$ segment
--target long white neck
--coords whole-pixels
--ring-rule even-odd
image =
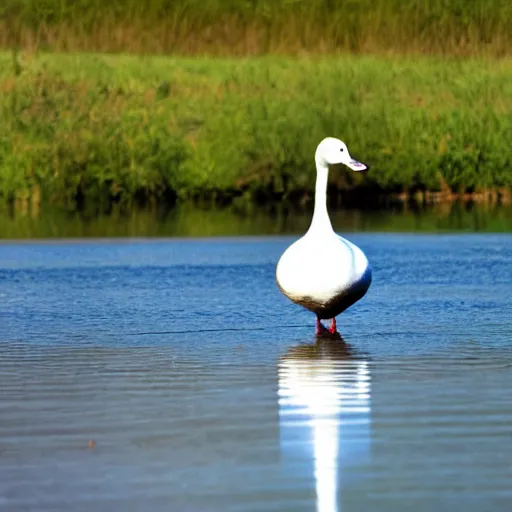
[[[309,231],[315,231],[313,232],[324,231],[333,232],[332,226],[327,209],[327,193],[328,171],[328,165],[318,158],[316,160],[317,175],[315,193],[315,203],[313,216]]]

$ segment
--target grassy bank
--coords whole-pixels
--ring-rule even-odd
[[[427,52],[467,55],[484,54],[501,55],[510,54],[512,47],[512,4],[507,0],[226,0],[112,0],[105,2],[82,0],[3,0],[0,4],[0,43],[4,48],[19,45],[24,48],[64,51],[197,54],[220,55],[259,55],[269,53],[285,54],[348,52],[396,53]]]
[[[364,57],[215,59],[198,59],[86,55],[20,55],[0,54],[0,197],[22,206],[47,201],[73,209],[90,200],[95,203],[150,201],[216,197],[226,201],[310,200],[314,179],[313,153],[319,140],[330,134],[344,139],[354,156],[372,165],[371,172],[364,177],[343,169],[332,170],[330,181],[334,191],[418,194],[427,191],[442,192],[445,196],[502,189],[505,199],[512,184],[512,61],[476,60],[469,61]]]

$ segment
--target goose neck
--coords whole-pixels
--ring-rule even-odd
[[[310,230],[314,229],[316,231],[322,230],[325,231],[333,231],[327,208],[327,193],[328,171],[328,166],[324,163],[317,160],[316,164],[317,170],[315,193],[315,203],[313,217]]]

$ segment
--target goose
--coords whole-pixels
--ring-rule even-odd
[[[315,159],[317,172],[314,211],[309,229],[303,236],[287,248],[278,261],[275,275],[278,287],[283,294],[293,302],[316,314],[316,335],[326,333],[337,334],[336,317],[363,297],[370,286],[373,274],[367,258],[359,247],[334,232],[327,209],[327,188],[329,165],[343,164],[355,171],[366,171],[368,166],[352,158],[344,142],[334,137],[327,137],[320,142],[316,150]],[[320,321],[329,319],[332,323],[328,329]]]

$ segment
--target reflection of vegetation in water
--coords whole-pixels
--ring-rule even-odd
[[[115,55],[77,55],[49,54],[20,59],[20,69],[14,69],[9,55],[0,53],[0,200],[14,201],[21,208],[28,204],[58,204],[74,211],[86,204],[135,204],[142,200],[169,203],[178,198],[216,197],[218,202],[271,203],[285,201],[297,203],[311,198],[315,178],[314,151],[319,141],[328,134],[344,138],[352,154],[372,166],[368,174],[353,173],[342,166],[330,173],[329,184],[336,191],[421,194],[424,189],[448,194],[499,189],[503,200],[510,201],[512,180],[509,145],[512,138],[512,62],[487,59],[466,61],[355,56],[312,58],[193,59]],[[496,193],[488,202],[498,202]]]
[[[243,212],[236,212],[231,209],[204,210],[182,207],[165,212],[145,210],[123,213],[117,209],[108,215],[96,215],[89,217],[78,214],[66,214],[60,211],[48,212],[36,215],[24,214],[9,215],[0,213],[0,238],[92,237],[143,236],[200,236],[300,234],[308,229],[312,212],[263,211],[254,209]],[[512,231],[512,207],[493,207],[455,203],[421,211],[392,211],[388,210],[372,211],[350,210],[342,211],[338,210],[331,213],[332,222],[337,232],[352,231],[390,231],[405,232],[424,231],[428,232],[443,231],[474,231],[503,232]]]

